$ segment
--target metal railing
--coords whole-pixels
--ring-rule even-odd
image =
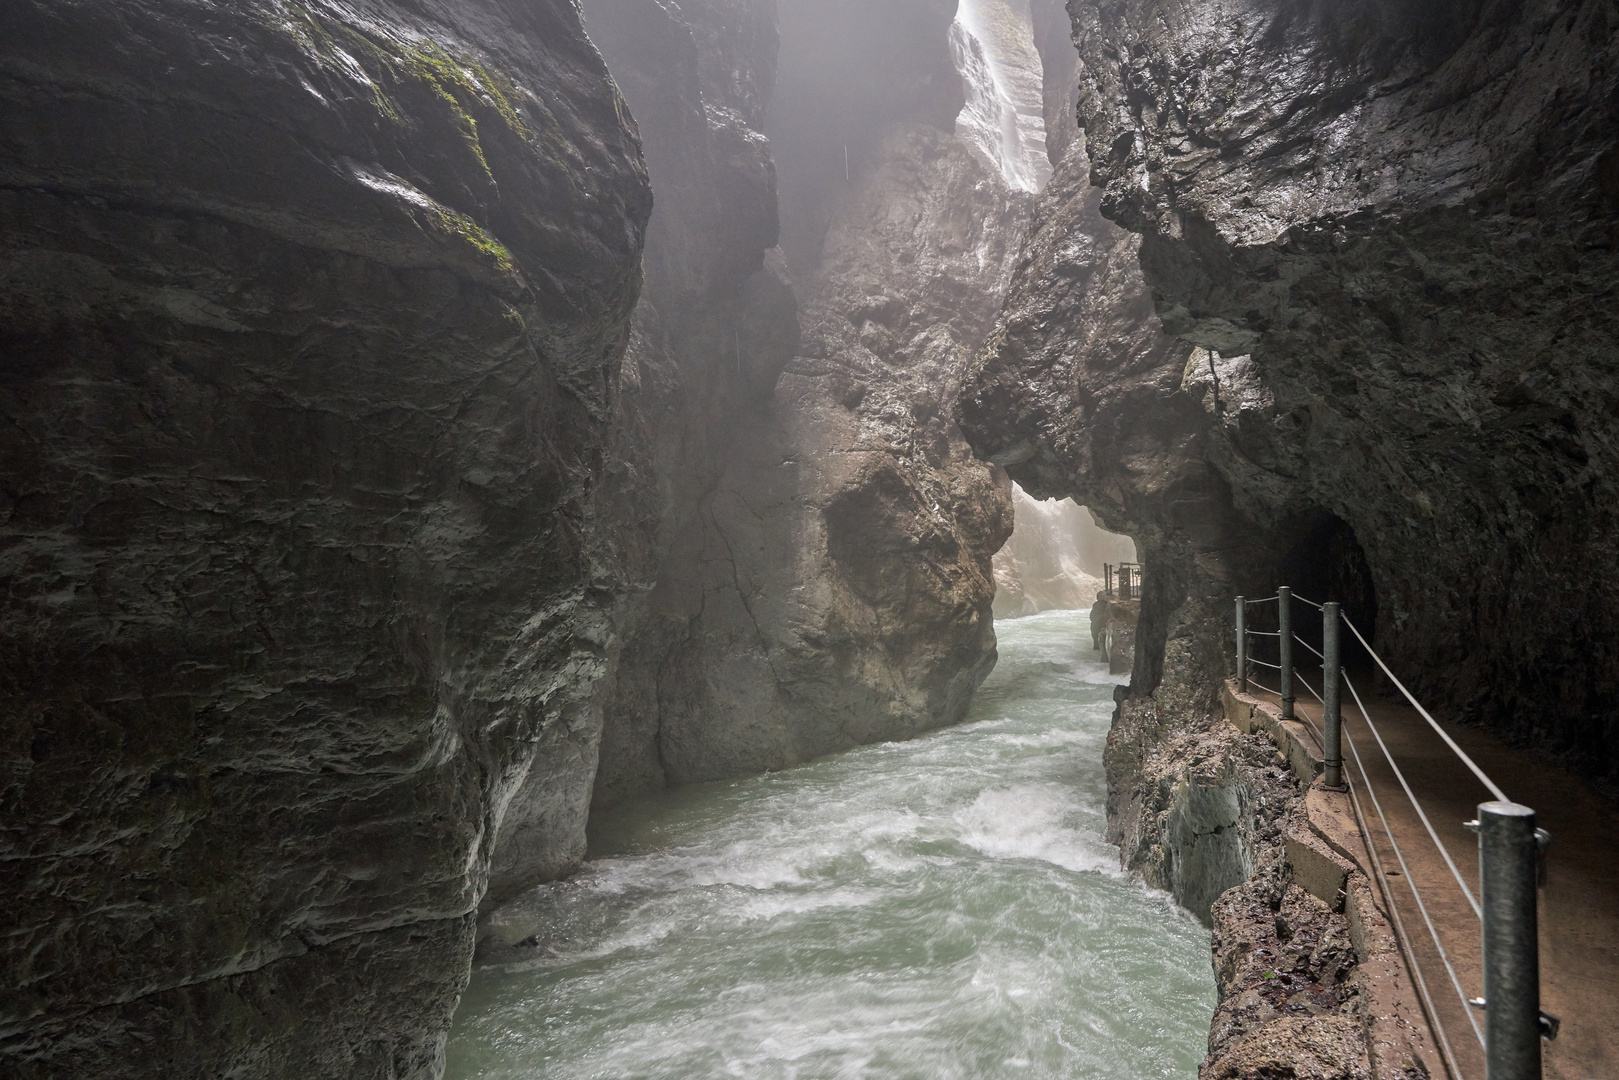
[[[1452,1049],[1414,954],[1358,794],[1343,777],[1341,687],[1347,687],[1366,726],[1431,840],[1481,925],[1483,952],[1483,997],[1469,998],[1446,950],[1352,737],[1348,741],[1357,770],[1418,910],[1486,1059],[1486,1080],[1541,1080],[1541,1039],[1556,1037],[1558,1021],[1540,1009],[1537,884],[1549,834],[1535,827],[1535,811],[1509,800],[1504,792],[1451,737],[1394,674],[1336,602],[1315,603],[1282,586],[1274,596],[1258,600],[1235,598],[1238,686],[1245,693],[1251,684],[1280,698],[1282,719],[1298,721],[1294,687],[1301,684],[1321,704],[1324,787],[1349,793],[1384,897],[1419,993],[1452,1074],[1462,1080]],[[1340,627],[1346,627],[1380,670],[1494,798],[1478,805],[1476,820],[1464,824],[1478,835],[1481,895],[1475,897],[1341,664]],[[1322,612],[1322,650],[1317,650],[1293,630],[1294,602],[1306,603]],[[1302,646],[1321,660],[1323,687],[1319,695],[1295,670],[1293,645]],[[1277,603],[1277,631],[1256,631],[1248,626],[1249,606]],[[1252,638],[1276,638],[1275,664],[1251,656]],[[1280,687],[1274,691],[1249,677],[1251,664],[1276,670]],[[1482,1029],[1474,1009],[1484,1011]]]
[[[1119,564],[1104,564],[1105,593],[1108,597],[1124,600],[1139,598],[1142,579],[1142,566],[1138,563],[1121,563]]]

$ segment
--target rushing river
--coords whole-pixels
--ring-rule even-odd
[[[1105,843],[1103,751],[1116,680],[1093,660],[1085,612],[1052,612],[999,624],[1000,663],[977,696],[969,723],[913,741],[858,749],[779,773],[685,789],[617,812],[592,826],[592,860],[581,875],[533,895],[547,928],[536,959],[477,970],[457,1014],[448,1049],[449,1078],[808,1078],[1193,1077],[1204,1052],[1214,995],[1206,932],[1167,897],[1119,873],[1116,850]]]

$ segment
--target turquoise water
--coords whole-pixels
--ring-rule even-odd
[[[1000,663],[977,697],[968,723],[915,741],[861,748],[779,773],[693,787],[619,811],[592,825],[592,860],[577,878],[539,890],[524,902],[543,933],[535,959],[477,970],[458,1012],[447,1052],[449,1078],[809,1078],[1193,1077],[1204,1053],[1214,997],[1207,933],[1167,897],[1117,872],[1117,851],[1105,843],[1103,752],[1116,680],[1091,658],[1087,612],[1051,612],[999,624]]]

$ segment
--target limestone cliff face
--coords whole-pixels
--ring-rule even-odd
[[[535,879],[565,871],[580,855],[596,745],[592,684],[606,669],[608,636],[591,563],[592,487],[614,413],[613,390],[635,296],[649,195],[634,128],[571,4],[559,0],[222,6],[152,0],[61,4],[18,1],[0,13],[0,215],[4,215],[0,342],[0,559],[7,584],[0,621],[0,871],[4,913],[0,1070],[11,1076],[433,1076],[470,956],[472,924],[507,801],[525,781],[549,786],[548,828],[522,870]]]
[[[1608,6],[1592,2],[1499,6],[1461,2],[1409,11],[1381,4],[1173,6],[1126,2],[1072,7],[1081,63],[1079,106],[1103,213],[1140,235],[1140,263],[1167,331],[1208,351],[1156,365],[1152,424],[1167,440],[1131,456],[1142,471],[1199,487],[1199,523],[1168,507],[1145,524],[1184,536],[1177,572],[1206,574],[1209,592],[1264,592],[1280,581],[1344,595],[1375,628],[1380,648],[1429,701],[1547,743],[1598,775],[1614,770],[1615,545],[1613,324],[1615,171],[1615,40]],[[1060,441],[1064,429],[1094,439],[1101,426],[1077,398],[1032,438],[1025,470],[1095,476],[1077,443]],[[1058,384],[1030,368],[1034,387],[1008,408],[1035,410]],[[988,366],[990,382],[1023,363],[1012,358]]]
[[[775,4],[766,0],[718,0],[671,6],[648,0],[592,0],[584,6],[585,28],[600,49],[640,125],[656,205],[647,229],[645,284],[620,379],[612,438],[604,456],[595,538],[596,586],[612,598],[611,674],[601,685],[603,736],[593,789],[596,805],[609,805],[628,793],[658,788],[664,783],[656,755],[659,671],[685,626],[662,617],[651,602],[662,576],[680,572],[672,551],[691,526],[725,461],[740,416],[758,412],[798,339],[796,303],[774,248],[777,230],[774,162],[759,129],[775,75]],[[499,903],[526,880],[532,838],[543,840],[552,831],[545,809],[552,797],[543,781],[522,790],[507,815],[488,903]]]
[[[1336,518],[1359,540],[1375,587],[1379,646],[1429,699],[1546,743],[1595,773],[1613,775],[1619,593],[1616,588],[1615,314],[1607,299],[1619,278],[1613,220],[1619,197],[1615,96],[1619,54],[1611,7],[1602,3],[1457,4],[1411,9],[1370,4],[1296,11],[1262,3],[1176,11],[1161,23],[1140,4],[1081,10],[1076,28],[1086,75],[1080,96],[1106,212],[1143,235],[1142,263],[1168,329],[1226,356],[1248,354],[1259,407],[1225,410],[1222,467],[1247,515],[1273,530],[1270,567],[1286,562],[1290,538]]]
[[[1041,60],[1041,104],[1048,157],[1053,166],[1059,165],[1079,135],[1076,107],[1078,98],[1079,58],[1072,44],[1072,27],[1065,0],[1028,0],[1034,44]]]
[[[1087,183],[1082,142],[1074,144],[1039,200],[996,328],[967,378],[959,408],[963,430],[978,452],[999,465],[1036,498],[1069,497],[1090,508],[1104,528],[1132,536],[1146,573],[1131,693],[1149,695],[1169,678],[1175,693],[1199,695],[1205,710],[1211,708],[1225,649],[1218,629],[1220,586],[1210,575],[1255,546],[1229,524],[1229,489],[1202,454],[1208,424],[1202,407],[1181,389],[1189,349],[1162,332],[1138,267],[1139,240],[1101,217],[1098,192]]]
[[[959,0],[779,0],[782,58],[767,123],[780,175],[783,248],[793,274],[807,273],[816,267],[824,238],[850,179],[872,168],[875,151],[895,123],[921,123],[950,133],[965,102],[965,88],[950,48],[951,28]]]
[[[694,571],[669,592],[695,614],[686,646],[670,665],[660,739],[665,770],[671,779],[705,779],[784,765],[861,743],[910,735],[958,720],[994,661],[990,559],[1010,531],[1010,507],[950,425],[949,410],[960,371],[993,315],[993,280],[983,280],[1003,265],[1018,210],[969,149],[929,125],[897,129],[880,149],[885,162],[863,179],[827,236],[819,270],[799,283],[805,346],[788,364],[767,413],[747,427],[725,473],[703,507],[702,554],[683,563]]]
[[[796,1],[780,6],[780,82],[769,94],[769,152],[780,168],[784,253],[764,251],[775,235],[760,231],[746,252],[702,224],[701,205],[752,221],[763,188],[734,186],[725,171],[700,172],[668,220],[690,238],[664,277],[657,258],[666,185],[682,184],[651,133],[647,153],[659,204],[649,236],[649,282],[640,325],[652,355],[666,355],[699,400],[690,422],[654,456],[685,455],[682,465],[654,467],[677,483],[663,527],[667,542],[608,704],[597,806],[671,784],[747,774],[875,740],[903,737],[958,720],[993,661],[991,558],[1011,527],[1007,501],[955,432],[951,412],[961,372],[993,318],[1028,202],[948,128],[962,101],[960,78],[948,66],[949,4],[851,5]],[[704,109],[717,132],[733,117],[755,132],[768,83],[760,80],[738,99],[724,73],[768,70],[763,62],[735,60],[766,40],[726,47],[743,18],[719,4],[684,6]],[[735,251],[744,272],[682,293],[663,284],[687,280],[703,243]],[[602,46],[634,105],[638,94],[627,56],[605,36]],[[866,66],[872,50],[887,50],[891,63]],[[728,407],[703,407],[705,392]]]

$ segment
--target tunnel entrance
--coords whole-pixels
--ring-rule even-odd
[[[1351,527],[1336,515],[1322,509],[1303,518],[1296,531],[1297,538],[1278,565],[1277,584],[1290,586],[1295,594],[1319,603],[1337,601],[1343,606],[1343,612],[1370,641],[1376,625],[1377,603],[1375,587],[1364,552]],[[1295,627],[1300,636],[1318,650],[1322,645],[1321,619],[1307,605],[1296,605],[1294,615]],[[1366,658],[1360,648],[1344,648],[1345,662],[1358,664]]]

